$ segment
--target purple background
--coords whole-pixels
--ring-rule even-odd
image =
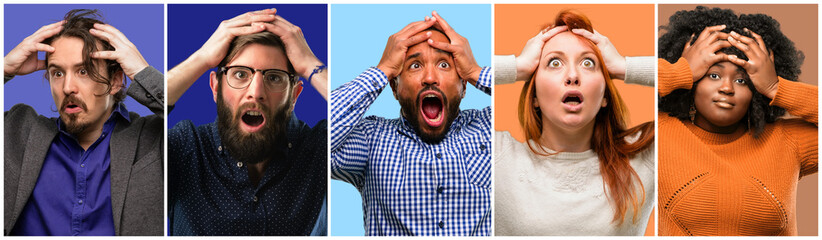
[[[4,4],[4,56],[23,40],[41,27],[63,19],[64,15],[72,9],[98,9],[103,21],[113,26],[122,32],[138,49],[149,64],[164,73],[164,10],[162,4],[74,4],[70,5],[58,4]],[[52,117],[58,116],[55,104],[50,92],[48,81],[44,77],[44,71],[40,70],[24,76],[17,76],[4,85],[4,111],[8,110],[17,103],[24,103],[31,106],[41,115]],[[143,116],[153,114],[148,109],[131,98],[127,96],[125,103],[129,111],[133,111]],[[41,52],[38,57],[43,60],[45,55]],[[132,83],[129,78],[127,84]]]
[[[306,39],[313,52],[322,62],[327,64],[327,4],[310,4],[262,5],[242,4],[238,5],[168,4],[168,62],[171,69],[183,61],[201,47],[217,28],[221,21],[230,19],[244,13],[269,8],[277,8],[277,14],[301,28]],[[173,111],[168,114],[168,128],[172,127],[181,120],[187,119],[198,125],[214,122],[216,118],[216,105],[209,84],[208,70],[188,89],[176,103]],[[302,92],[298,99],[294,110],[297,117],[309,125],[314,126],[316,122],[327,118],[327,102],[312,86],[302,79],[304,83]]]

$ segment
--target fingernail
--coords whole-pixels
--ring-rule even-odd
[[[436,20],[436,17],[431,17],[431,20],[434,21]]]
[[[427,43],[433,43],[433,40],[431,39],[426,40],[429,42]]]
[[[728,39],[730,41],[737,41],[731,36],[729,36]]]
[[[426,32],[427,37],[428,36],[431,36],[433,34],[431,33],[433,32],[430,31]]]
[[[734,55],[728,55],[728,58],[735,59],[738,57]]]

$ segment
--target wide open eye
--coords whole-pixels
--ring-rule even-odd
[[[554,58],[556,59],[551,59],[548,64],[548,66],[553,68],[557,68],[562,66],[562,62],[558,59]]]
[[[241,80],[244,80],[248,78],[249,74],[248,72],[240,70],[236,71],[231,75],[236,79]]]
[[[591,68],[595,67],[595,62],[592,60],[587,58],[582,61],[581,65],[586,68]]]
[[[710,73],[709,75],[708,73],[708,77],[711,79],[715,79],[714,80],[720,79],[720,78],[719,74],[714,73]]]
[[[734,82],[742,85],[748,84],[747,83],[748,80],[743,78],[738,78],[740,79],[735,79]]]
[[[446,69],[450,67],[450,64],[448,62],[442,61],[444,62],[441,62],[437,65],[441,68],[442,68]]]
[[[51,74],[52,78],[60,78],[64,77],[64,73],[63,72],[58,70],[53,70]]]
[[[408,68],[411,69],[417,69],[421,68],[421,64],[417,62],[413,62],[415,63],[410,64]]]
[[[78,75],[81,76],[87,76],[88,74],[86,70],[81,68],[81,69],[78,70]]]

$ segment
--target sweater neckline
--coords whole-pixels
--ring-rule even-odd
[[[528,140],[536,147],[540,147],[550,155],[547,156],[535,153],[529,149],[529,153],[533,156],[539,159],[544,160],[559,160],[576,161],[580,161],[593,158],[598,158],[597,154],[591,149],[581,152],[559,152],[540,145],[532,140]],[[526,143],[526,148],[528,147]]]
[[[709,132],[701,128],[695,124],[686,120],[681,120],[686,127],[696,136],[704,142],[710,144],[714,145],[725,144],[733,142],[742,137],[747,132],[746,128],[741,127],[736,129],[733,133],[727,134],[715,133]]]

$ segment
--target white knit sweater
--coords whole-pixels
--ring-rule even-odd
[[[629,161],[639,176],[645,191],[644,204],[640,207],[636,223],[632,221],[634,209],[629,208],[624,222],[620,225],[612,222],[614,211],[606,195],[597,155],[591,150],[577,153],[563,152],[550,156],[542,156],[534,154],[525,143],[518,142],[507,132],[496,132],[494,154],[494,187],[495,197],[494,214],[495,235],[643,235],[654,205],[655,195],[655,166],[653,145]],[[636,141],[635,135],[630,141]]]

